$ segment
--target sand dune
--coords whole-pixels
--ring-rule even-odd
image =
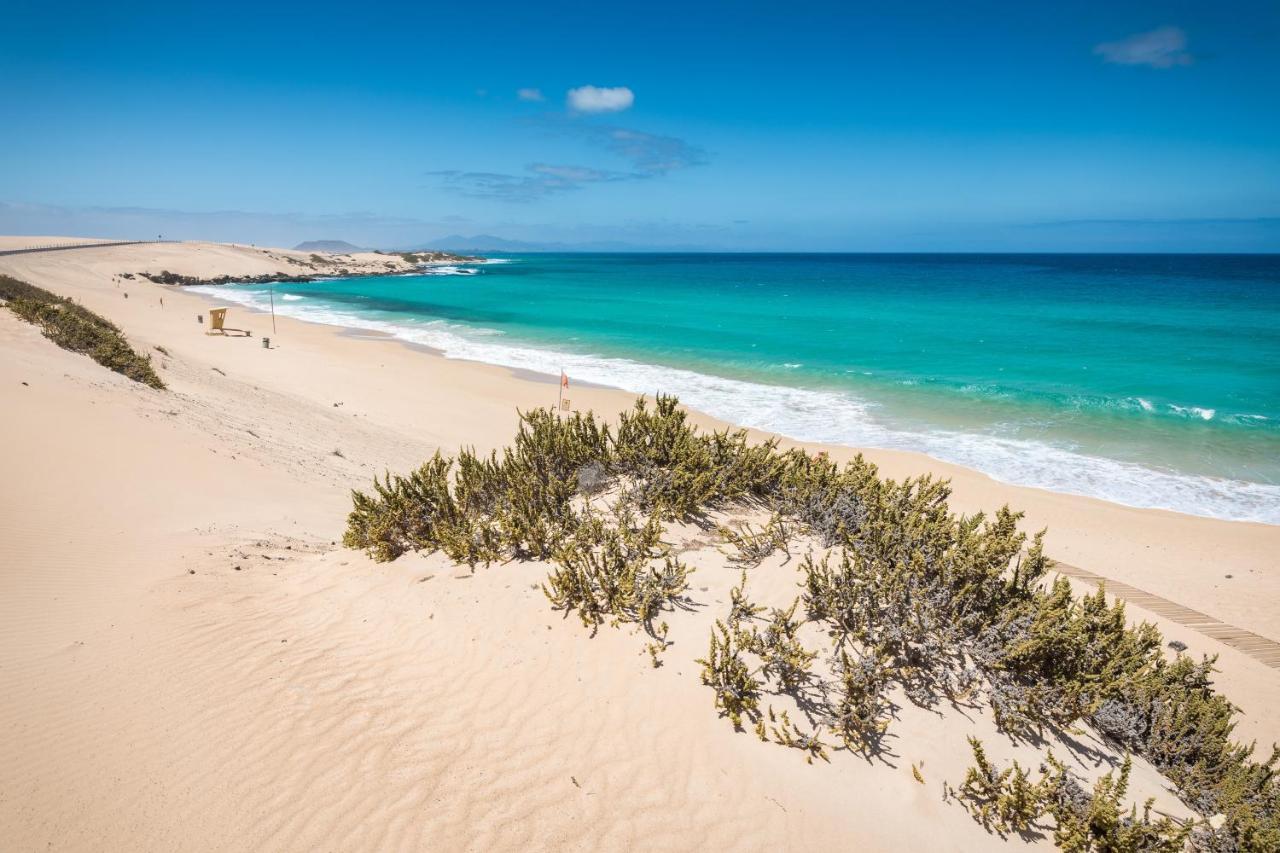
[[[717,718],[694,665],[738,575],[695,530],[672,533],[694,566],[695,609],[671,617],[673,646],[655,670],[633,630],[588,631],[549,607],[539,588],[546,566],[521,562],[470,571],[432,555],[379,564],[339,546],[350,492],[384,469],[405,470],[441,448],[500,446],[514,431],[517,411],[554,400],[555,381],[441,358],[391,341],[281,319],[270,351],[251,338],[206,337],[194,318],[212,303],[196,294],[115,275],[163,269],[202,277],[289,272],[294,253],[209,243],[105,248],[1,258],[0,270],[75,298],[120,324],[137,347],[152,352],[170,391],[155,393],[54,346],[6,311],[0,311],[0,403],[4,411],[0,532],[0,846],[6,850],[620,849],[987,849],[1002,843],[940,795],[943,780],[957,785],[970,759],[965,734],[983,736],[997,758],[1032,754],[1003,741],[983,711],[950,707],[941,716],[903,702],[885,760],[867,762],[842,753],[808,766],[799,752],[762,744]],[[1013,487],[912,454],[874,453],[892,476],[934,469],[954,478],[958,508],[1024,507],[1032,529],[1048,525],[1054,555],[1275,637],[1280,634],[1277,528],[1182,517]],[[1220,687],[1245,710],[1241,736],[1280,740],[1272,710],[1280,700],[1278,671],[1184,628],[1159,626],[1197,652],[1222,653]],[[764,604],[787,605],[795,594],[795,565],[778,556],[752,573],[753,594]],[[1097,775],[1117,760],[1115,752],[1084,737],[1057,747],[1084,775]],[[1157,797],[1161,810],[1188,815],[1151,768],[1138,762],[1131,798]],[[605,413],[624,408],[629,396],[609,389],[575,389],[575,402]],[[270,319],[233,308],[234,325],[269,334]],[[1052,846],[1035,837],[1012,846]]]

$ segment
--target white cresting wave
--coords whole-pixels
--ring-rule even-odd
[[[1097,498],[1134,507],[1167,510],[1220,519],[1280,524],[1280,485],[1179,473],[1073,451],[1034,441],[944,430],[910,431],[885,427],[872,416],[876,405],[841,392],[787,387],[732,379],[624,359],[558,351],[504,341],[501,332],[457,326],[444,321],[384,320],[295,300],[277,308],[277,313],[312,322],[382,332],[406,341],[431,347],[450,357],[557,375],[563,368],[572,379],[651,395],[660,392],[677,395],[683,403],[724,421],[809,442],[915,451],[986,473],[998,481]],[[230,286],[192,287],[194,291],[262,310],[267,308],[265,293]]]
[[[479,271],[474,268],[470,268],[452,265],[424,265],[418,268],[415,274],[435,276],[444,276],[475,275]]]

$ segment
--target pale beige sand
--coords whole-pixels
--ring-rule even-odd
[[[654,671],[635,632],[605,629],[591,639],[576,620],[552,611],[536,586],[547,567],[519,563],[469,572],[421,555],[381,566],[338,546],[352,487],[364,487],[375,472],[407,469],[440,448],[500,446],[515,429],[515,410],[553,402],[555,381],[446,359],[384,339],[280,319],[270,352],[255,339],[208,337],[194,319],[212,304],[199,295],[113,275],[162,269],[203,277],[297,271],[287,252],[208,244],[169,244],[0,257],[0,270],[80,300],[120,324],[139,349],[153,350],[170,391],[154,393],[52,344],[0,309],[0,460],[0,849],[677,849],[985,849],[1000,843],[940,795],[944,779],[958,785],[968,761],[965,733],[979,733],[996,756],[1031,755],[1005,743],[984,713],[949,709],[941,717],[904,703],[886,761],[869,764],[844,753],[809,767],[800,754],[736,733],[715,715],[694,663],[737,578],[710,544],[694,545],[696,612],[670,616],[674,646]],[[933,471],[954,479],[956,507],[968,511],[1009,503],[1028,512],[1030,527],[1049,526],[1052,554],[1272,637],[1280,636],[1280,529],[1151,512],[999,484],[979,474],[910,453],[868,453],[891,476]],[[1220,687],[1247,712],[1239,733],[1268,743],[1280,737],[1278,672],[1187,629],[1159,625],[1193,650],[1222,654]],[[795,594],[795,565],[774,560],[752,573],[753,596],[765,604],[787,604]],[[623,392],[573,386],[575,405],[612,413],[630,403]],[[1138,764],[1132,797],[1158,796],[1161,809],[1185,815],[1148,766]],[[270,335],[270,318],[233,307],[227,324]],[[1076,765],[1093,774],[1106,765],[1085,737]],[[923,761],[924,786],[910,776]]]

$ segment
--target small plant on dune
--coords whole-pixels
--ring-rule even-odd
[[[758,565],[776,551],[781,550],[790,557],[789,543],[795,532],[791,524],[775,512],[763,529],[755,530],[749,523],[743,522],[734,527],[721,526],[718,530],[726,545],[731,549],[728,553],[730,562],[743,567],[753,567]]]
[[[888,726],[892,708],[884,693],[888,682],[888,675],[884,669],[883,660],[870,655],[852,659],[843,647],[838,654],[835,668],[837,677],[834,687],[834,699],[829,707],[830,727],[847,749],[866,755],[874,751]]]
[[[1280,786],[1275,769],[1280,753],[1275,747],[1265,762],[1252,761],[1253,747],[1232,742],[1235,708],[1212,688],[1212,657],[1198,663],[1180,653],[1172,662],[1161,658],[1143,677],[1128,682],[1120,693],[1103,702],[1090,720],[1098,730],[1121,745],[1144,756],[1173,783],[1185,801],[1202,815],[1222,814],[1222,826],[1215,828],[1205,823],[1196,827],[1193,834],[1197,850],[1222,851],[1280,849]]]
[[[608,459],[608,429],[588,414],[561,419],[545,409],[523,413],[514,447],[484,459],[465,449],[455,460],[437,456],[409,477],[387,475],[382,482],[375,480],[373,496],[355,491],[344,544],[368,551],[375,559],[390,560],[409,550],[442,550],[457,561],[475,565],[506,557],[547,558],[576,528],[579,520],[570,504],[577,492],[578,472],[585,466]]]
[[[739,586],[730,589],[730,609],[727,620],[729,625],[736,629],[740,624],[754,619],[766,609],[762,606],[757,605],[750,601],[746,590],[747,582],[746,572],[742,571]]]
[[[870,511],[865,501],[869,487],[877,481],[874,468],[859,455],[843,469],[824,456],[813,457],[796,449],[785,454],[786,464],[773,491],[775,505],[782,514],[794,518],[827,547],[853,542],[864,528]]]
[[[633,493],[643,510],[656,510],[669,520],[700,518],[706,510],[732,503],[759,500],[771,493],[785,465],[772,442],[756,445],[749,444],[744,430],[716,432],[705,436],[692,427],[674,397],[658,395],[652,408],[642,399],[621,416],[614,445],[616,470],[635,481]]]
[[[758,717],[758,703],[761,685],[755,673],[742,657],[741,635],[717,619],[711,634],[707,658],[696,660],[702,667],[702,683],[713,688],[715,695],[714,703],[716,708],[729,717],[735,728],[742,729],[743,716]]]
[[[662,666],[661,654],[668,649],[672,643],[666,639],[670,628],[665,621],[659,624],[656,630],[652,632],[654,639],[645,646],[645,650],[650,656],[652,667],[657,668]]]
[[[830,763],[827,747],[821,740],[822,731],[820,726],[811,734],[806,734],[793,724],[785,710],[775,717],[771,706],[769,712],[770,720],[777,724],[770,727],[774,741],[780,745],[806,752],[806,762],[812,764],[814,758],[818,758]]]
[[[768,623],[762,628],[752,627],[749,643],[749,649],[763,661],[762,672],[767,679],[775,680],[785,692],[794,692],[809,684],[813,677],[810,667],[817,656],[817,652],[807,650],[800,642],[797,635],[801,623],[794,617],[800,600],[796,600],[787,610],[772,609]]]
[[[975,763],[968,771],[956,795],[975,819],[988,829],[994,829],[1001,834],[1026,832],[1045,812],[1053,789],[1052,780],[1046,775],[1034,783],[1030,781],[1028,772],[1016,762],[1004,770],[997,770],[988,759],[982,744],[977,738],[968,737]]]

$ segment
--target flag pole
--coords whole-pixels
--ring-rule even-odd
[[[562,366],[562,370],[560,380],[558,384],[559,386],[558,400],[556,409],[558,417],[561,410],[563,399],[563,395],[565,374]]]
[[[273,334],[276,334],[276,323],[274,311],[274,281],[270,287],[270,298]]]

